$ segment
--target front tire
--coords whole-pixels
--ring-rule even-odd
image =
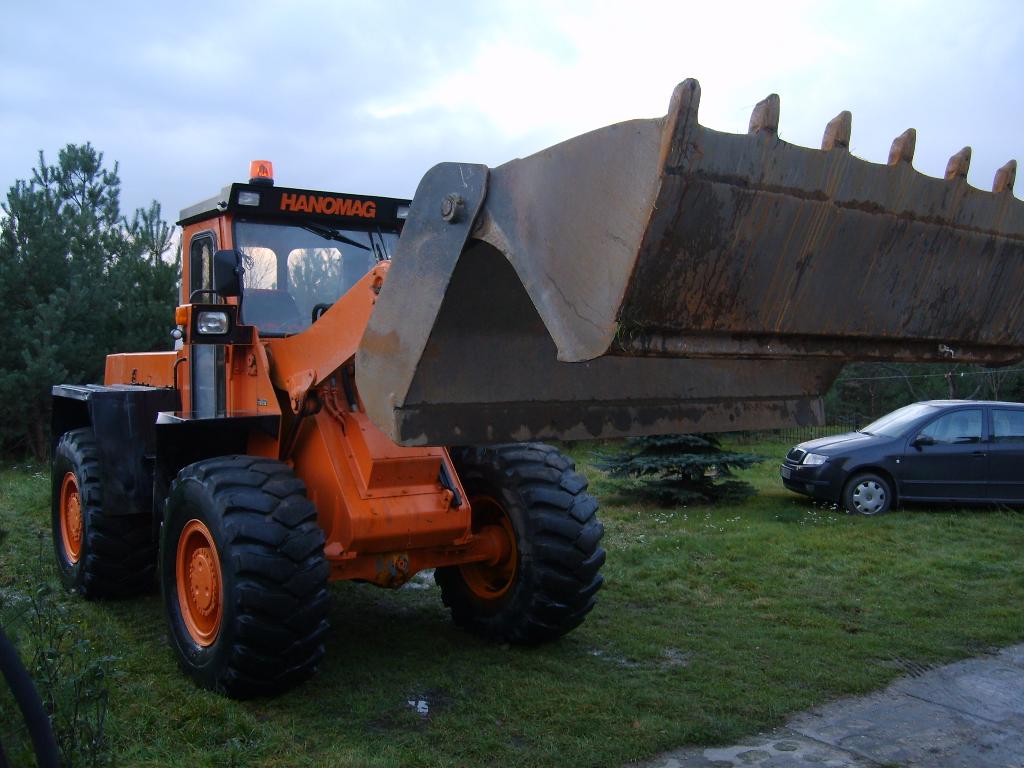
[[[161,585],[172,645],[184,670],[201,686],[238,698],[277,694],[309,678],[324,655],[323,637],[327,629],[329,567],[323,554],[324,536],[316,521],[316,509],[306,497],[305,487],[285,463],[253,456],[227,456],[198,462],[181,469],[169,492],[161,535]]]
[[[606,554],[599,544],[604,529],[596,515],[597,501],[586,492],[587,480],[576,472],[572,461],[548,445],[530,443],[453,449],[451,455],[473,509],[473,531],[496,525],[507,534],[510,544],[505,558],[495,564],[474,563],[436,569],[435,579],[457,625],[493,641],[532,645],[557,638],[578,626],[595,605],[595,596],[604,582],[599,572]]]
[[[102,487],[99,452],[93,430],[87,427],[70,431],[61,436],[54,454],[51,471],[52,489],[51,521],[54,547],[59,573],[64,584],[88,599],[129,597],[148,591],[153,583],[156,555],[151,518],[146,514],[111,515],[102,508]]]
[[[843,498],[844,506],[849,513],[870,516],[885,514],[891,509],[893,499],[892,490],[889,482],[879,475],[872,473],[860,473],[851,478],[844,487]]]

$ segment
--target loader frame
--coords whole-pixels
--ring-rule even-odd
[[[185,258],[180,301],[176,316],[183,344],[173,352],[114,354],[107,357],[104,386],[54,388],[54,440],[75,427],[92,426],[103,449],[105,507],[119,514],[151,513],[157,531],[170,484],[182,468],[203,459],[235,453],[287,461],[306,487],[326,539],[324,550],[332,579],[355,579],[395,588],[423,569],[501,561],[512,546],[500,525],[474,531],[472,506],[445,447],[402,447],[389,440],[368,418],[354,382],[354,356],[391,264],[380,262],[302,333],[263,339],[256,328],[239,323],[237,298],[220,299],[192,275],[201,260]],[[363,216],[316,213],[310,201],[371,201],[378,226],[401,228],[396,210],[410,201],[271,187],[260,184],[234,184],[215,199],[182,212],[183,250],[187,255],[208,246],[210,253],[234,248],[233,222],[238,215],[265,223],[342,220],[349,226],[363,224]],[[195,360],[213,360],[214,401],[199,409]],[[202,336],[195,327],[200,312],[226,311],[230,328],[223,336]],[[259,194],[266,205],[247,211],[236,201],[245,192]]]

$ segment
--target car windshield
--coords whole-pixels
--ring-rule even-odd
[[[302,332],[311,325],[314,309],[319,305],[330,306],[380,261],[390,258],[398,241],[398,233],[379,230],[341,229],[318,223],[298,224],[255,222],[242,220],[235,224],[235,246],[243,255],[243,294],[241,312],[242,322],[256,326],[262,335],[285,335]]]
[[[920,403],[915,403],[896,410],[867,425],[859,431],[871,435],[879,435],[887,437],[897,437],[903,434],[911,424],[924,415],[935,412],[936,406]]]

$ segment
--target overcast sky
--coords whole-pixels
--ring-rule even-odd
[[[948,157],[966,144],[975,150],[969,180],[989,190],[995,169],[1011,158],[1024,159],[1024,1],[898,2],[565,2],[224,2],[145,4],[6,0],[0,27],[0,183],[5,191],[15,179],[28,177],[41,148],[52,161],[63,144],[90,142],[120,164],[125,212],[159,199],[167,219],[233,181],[245,180],[251,158],[271,159],[279,184],[369,194],[411,196],[423,172],[440,161],[482,162],[493,166],[593,128],[626,119],[664,115],[673,85],[689,76],[702,82],[701,123],[719,130],[744,132],[752,105],[772,91],[781,94],[781,138],[818,147],[825,123],[844,108],[853,111],[853,153],[884,163],[892,139],[908,127],[918,128],[916,168],[941,177]]]

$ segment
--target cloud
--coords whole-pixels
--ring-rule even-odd
[[[458,160],[495,165],[611,122],[663,114],[674,83],[690,75],[702,82],[701,121],[718,130],[743,131],[754,103],[772,91],[782,95],[782,138],[815,147],[826,122],[843,108],[854,111],[853,152],[883,162],[892,138],[911,125],[919,129],[917,168],[941,176],[947,158],[966,143],[974,146],[971,182],[986,189],[996,168],[1022,151],[1019,127],[1024,114],[1018,81],[1024,35],[1024,14],[1014,2],[947,3],[729,2],[714,3],[508,2],[449,4],[284,3],[254,2],[213,5],[189,1],[165,8],[144,5],[18,4],[6,9],[0,44],[0,183],[28,177],[38,148],[53,156],[64,143],[89,141],[120,163],[126,210],[160,199],[168,216],[245,176],[250,158],[272,158],[281,183],[344,191],[410,196],[423,173],[437,161]]]

